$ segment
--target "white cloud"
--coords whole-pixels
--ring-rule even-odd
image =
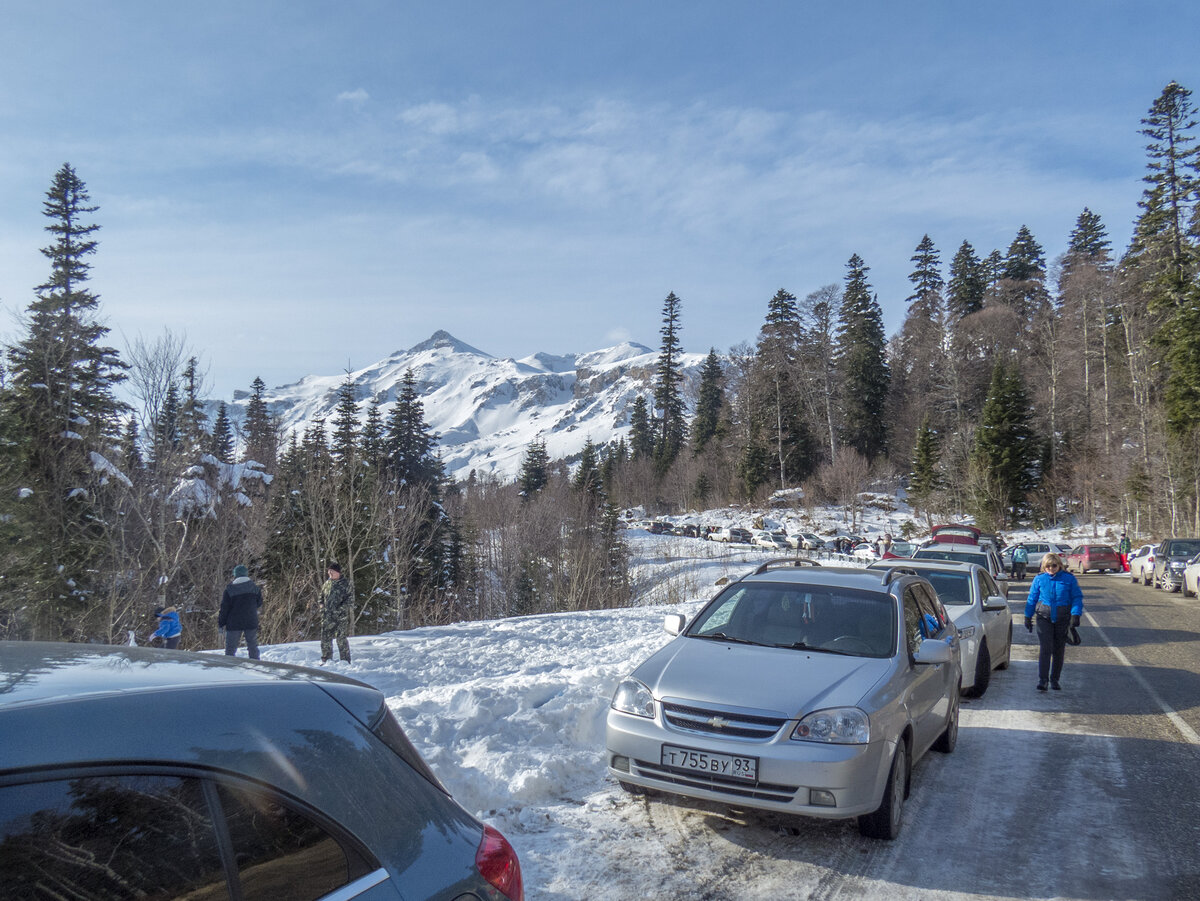
[[[365,89],[361,88],[354,89],[356,90],[343,92],[338,94],[336,100],[340,103],[346,103],[358,108],[363,107],[369,99],[369,94]]]

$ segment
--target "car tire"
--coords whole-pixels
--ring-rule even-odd
[[[1004,660],[996,666],[996,669],[1003,670],[1007,670],[1009,667],[1011,659],[1012,637],[1013,629],[1011,621],[1010,621],[1008,629],[1008,637],[1007,648]]]
[[[956,746],[958,737],[960,705],[957,691],[951,699],[953,707],[945,729],[931,747],[936,751],[948,754],[953,752]]]
[[[907,747],[902,737],[897,744],[880,807],[872,813],[860,816],[858,820],[860,834],[865,837],[886,840],[894,840],[901,831],[904,800],[907,787],[908,774],[907,763]]]
[[[1164,576],[1159,582],[1159,586],[1164,592],[1173,593],[1180,590],[1180,583],[1177,583],[1172,575],[1164,572]]]
[[[990,684],[991,672],[991,656],[985,639],[980,646],[976,661],[974,683],[966,692],[967,696],[974,698],[982,697]]]

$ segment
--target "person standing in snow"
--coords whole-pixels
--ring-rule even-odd
[[[173,606],[165,607],[160,606],[155,608],[154,614],[159,620],[158,628],[149,636],[148,643],[152,643],[155,638],[162,638],[163,646],[168,649],[177,649],[179,644],[182,630],[178,610]]]
[[[1129,555],[1132,549],[1132,545],[1131,541],[1126,533],[1122,532],[1121,538],[1118,547],[1118,551],[1121,560],[1123,571],[1130,572],[1129,559]]]
[[[261,589],[249,578],[247,566],[238,564],[233,570],[233,579],[224,590],[217,624],[225,634],[225,655],[235,656],[243,634],[250,659],[260,659],[257,637],[259,613],[262,603]]]
[[[321,666],[332,661],[333,642],[336,638],[340,659],[348,664],[351,658],[348,637],[353,600],[351,588],[348,581],[343,577],[340,565],[336,563],[329,563],[327,570],[327,580],[321,589]]]
[[[1043,558],[1040,572],[1032,582],[1025,609],[1025,626],[1028,632],[1033,632],[1033,619],[1036,613],[1038,641],[1040,646],[1037,691],[1047,691],[1047,681],[1051,689],[1060,690],[1060,676],[1064,663],[1068,634],[1079,626],[1083,607],[1082,592],[1074,575],[1064,570],[1060,556],[1048,552]]]

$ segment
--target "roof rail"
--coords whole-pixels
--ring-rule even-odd
[[[919,575],[915,568],[903,566],[897,566],[887,569],[882,578],[881,585],[887,586],[897,577],[901,575]]]
[[[752,574],[755,575],[762,574],[774,566],[780,567],[785,566],[799,567],[809,565],[816,567],[822,566],[819,562],[810,558],[794,557],[786,558],[774,558],[763,563],[754,570]]]

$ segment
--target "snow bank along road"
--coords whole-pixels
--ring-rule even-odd
[[[995,674],[984,698],[963,701],[959,746],[953,754],[928,753],[916,766],[902,835],[893,843],[860,838],[855,822],[789,818],[680,800],[627,796],[604,774],[604,716],[616,682],[669,637],[660,629],[664,612],[695,612],[697,603],[512,619],[355,638],[354,664],[343,670],[380,687],[418,748],[461,803],[501,829],[520,853],[529,901],[741,899],[1086,899],[1090,901],[1200,900],[1200,602],[1134,585],[1118,575],[1081,576],[1087,610],[1081,647],[1069,648],[1062,692],[1036,693],[1036,643],[1022,626],[1023,585],[1013,586],[1010,602],[1016,625],[1012,666]],[[719,574],[744,571],[744,564],[716,561],[688,563],[696,582],[675,595],[704,596]],[[320,655],[315,641],[265,649],[266,659],[313,665]],[[665,584],[646,592],[671,596]]]

